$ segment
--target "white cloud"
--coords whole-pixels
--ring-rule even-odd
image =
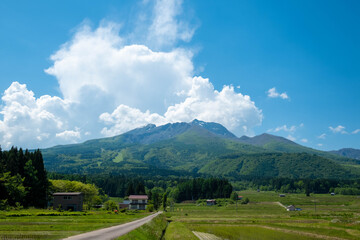
[[[277,92],[275,87],[274,87],[268,90],[268,97],[272,98],[276,98],[289,99],[289,98],[286,92],[280,93]]]
[[[360,129],[357,129],[353,131],[352,134],[358,134],[360,131]]]
[[[66,117],[68,110],[71,106],[70,102],[65,101],[60,98],[46,95],[36,99],[32,91],[27,90],[26,85],[14,81],[9,88],[4,93],[2,100],[4,104],[1,113],[3,116],[3,120],[0,120],[0,139],[3,147],[7,148],[14,144],[33,148],[43,146],[43,142],[50,144],[59,143],[54,139],[56,132],[63,131],[68,127],[68,123]]]
[[[154,113],[152,114],[148,111],[142,112],[138,109],[132,108],[128,106],[124,105],[119,105],[111,114],[107,113],[100,114],[100,120],[110,127],[104,127],[101,132],[104,136],[111,136],[125,132],[134,128],[139,127],[146,125],[150,123],[160,125],[167,123],[166,119],[158,114]]]
[[[270,129],[266,131],[268,132],[278,132],[282,131],[286,132],[293,133],[299,128],[305,127],[304,126],[304,125],[302,122],[299,126],[295,126],[295,125],[288,127],[287,125],[279,126],[274,129]]]
[[[345,127],[340,125],[336,126],[338,127],[331,127],[330,125],[329,129],[334,133],[348,134],[347,133],[345,130]]]
[[[65,131],[58,133],[56,133],[56,137],[64,140],[68,142],[73,142],[73,143],[77,141],[81,138],[81,133],[77,130],[65,130]]]
[[[192,87],[188,93],[188,97],[182,102],[169,107],[164,116],[171,122],[182,121],[190,121],[196,118],[205,121],[210,121],[217,122],[222,124],[239,135],[244,134],[253,135],[251,129],[256,126],[261,124],[263,116],[261,110],[258,109],[248,95],[244,95],[235,92],[233,86],[224,86],[220,92],[214,89],[213,85],[208,81],[210,80],[200,77],[194,77]]]
[[[251,135],[253,127],[261,124],[262,118],[262,112],[256,107],[254,102],[251,101],[249,96],[236,93],[233,87],[225,85],[221,92],[215,90],[213,86],[208,80],[201,77],[194,77],[192,87],[187,93],[187,97],[183,102],[170,106],[163,116],[155,113],[145,112],[124,105],[120,105],[113,113],[103,113],[99,119],[111,127],[109,128],[105,127],[101,133],[108,135],[124,132],[133,128],[145,125],[149,123],[162,124],[169,122],[189,122],[196,118],[205,121],[210,121],[217,122],[222,124],[239,135],[244,134]]]
[[[316,138],[322,139],[326,139],[326,134],[324,133],[320,135]]]
[[[236,92],[232,86],[225,86],[218,92],[209,80],[200,76],[194,77],[193,55],[192,51],[174,46],[177,41],[190,41],[194,30],[180,20],[181,2],[160,0],[155,3],[154,17],[149,26],[147,39],[149,44],[134,44],[130,42],[134,37],[121,36],[119,24],[102,22],[99,27],[94,30],[84,23],[69,41],[62,45],[51,57],[53,65],[44,71],[58,80],[61,97],[53,97],[45,95],[35,99],[33,92],[27,89],[26,85],[15,82],[5,91],[2,98],[3,104],[1,108],[2,120],[0,118],[0,140],[4,148],[14,145],[31,148],[38,147],[45,147],[72,142],[78,142],[93,138],[118,134],[149,123],[162,124],[169,122],[190,121],[196,118],[200,120],[218,122],[238,134],[252,135],[254,127],[261,124],[263,115],[249,96]],[[153,49],[149,47],[152,41],[160,43]]]
[[[195,28],[189,26],[189,23],[178,18],[182,11],[182,0],[157,0],[154,8],[153,13],[154,17],[151,25],[149,29],[148,38],[148,43],[153,46],[157,47],[172,46],[179,40],[185,41],[186,42],[190,41],[195,31]]]
[[[323,145],[324,144],[321,143],[317,144],[317,146],[322,147]]]
[[[56,77],[59,83],[61,91],[65,99],[76,102],[81,102],[85,98],[93,97],[93,92],[103,92],[100,101],[104,101],[113,108],[121,104],[141,109],[143,111],[149,110],[159,112],[164,112],[168,104],[178,100],[173,93],[191,88],[191,77],[193,69],[192,59],[192,53],[182,49],[175,49],[169,52],[155,52],[143,45],[121,45],[121,38],[118,34],[118,28],[113,24],[106,24],[93,31],[86,26],[80,29],[71,41],[63,45],[51,58],[54,62],[53,66],[47,69],[46,72]]]
[[[306,143],[308,142],[308,139],[304,138],[300,140],[301,142]]]

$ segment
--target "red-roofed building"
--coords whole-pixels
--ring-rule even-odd
[[[146,195],[130,195],[129,198],[130,202],[129,207],[129,209],[133,209],[144,210],[146,209],[146,206],[148,202],[148,196]]]

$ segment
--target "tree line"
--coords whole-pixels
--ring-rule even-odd
[[[0,207],[21,205],[26,207],[31,206],[42,208],[42,207],[46,207],[48,197],[49,183],[46,171],[44,167],[42,154],[41,154],[40,150],[31,151],[27,150],[23,151],[21,147],[20,149],[13,147],[8,151],[2,151],[0,146],[0,195],[1,205]]]

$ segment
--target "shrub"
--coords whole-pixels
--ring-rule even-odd
[[[114,210],[118,210],[118,204],[111,200],[109,200],[104,203],[104,208],[107,210],[113,211]]]
[[[249,199],[247,198],[246,198],[240,203],[243,204],[248,204],[249,203]]]
[[[149,212],[153,212],[154,210],[154,205],[153,204],[149,204],[147,207],[147,209]]]

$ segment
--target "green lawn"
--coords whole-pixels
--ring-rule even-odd
[[[307,197],[303,194],[286,194],[286,197],[280,198],[278,194],[274,192],[241,191],[239,195],[250,198],[250,203],[245,205],[239,204],[237,208],[235,204],[230,204],[226,206],[204,206],[193,204],[179,204],[175,205],[175,211],[167,213],[168,218],[172,221],[169,226],[173,226],[171,235],[176,237],[169,237],[165,239],[181,239],[183,234],[193,231],[206,232],[227,239],[322,239],[326,238],[331,239],[360,239],[360,198],[356,196],[344,196],[340,195],[332,196],[328,194],[317,194],[314,196]],[[303,211],[289,212],[277,204],[277,202],[287,205],[292,204]],[[179,222],[181,227],[175,228]]]
[[[27,210],[0,211],[0,239],[59,239],[73,235],[119,224],[127,222],[147,216],[149,213],[142,212],[138,213],[129,212],[116,214],[112,212],[100,211],[74,212],[59,212],[51,210],[42,210],[30,209]]]

